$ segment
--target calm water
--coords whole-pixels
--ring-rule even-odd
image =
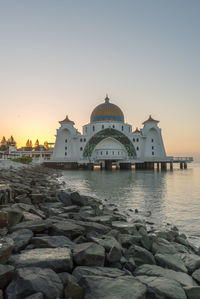
[[[174,169],[174,172],[169,171],[165,172],[149,171],[121,170],[103,171],[98,170],[90,171],[63,171],[63,178],[66,183],[67,188],[78,191],[82,194],[87,195],[94,196],[101,199],[107,199],[110,203],[114,203],[120,210],[124,211],[137,208],[141,213],[145,213],[150,210],[152,215],[146,219],[153,222],[159,227],[165,226],[168,223],[176,225],[180,231],[186,233],[196,245],[200,245],[200,164],[192,163],[187,170]]]

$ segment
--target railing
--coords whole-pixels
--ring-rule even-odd
[[[173,161],[187,162],[192,162],[193,161],[193,157],[173,157]]]

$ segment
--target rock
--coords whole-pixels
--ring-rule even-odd
[[[156,254],[155,257],[156,261],[158,265],[164,267],[164,268],[168,268],[173,270],[182,272],[187,273],[187,269],[182,261],[178,256],[167,254]]]
[[[31,213],[27,212],[23,212],[23,221],[30,221],[41,220],[42,218],[41,217]]]
[[[200,299],[200,286],[195,286],[197,287],[185,287],[184,289],[188,299]]]
[[[153,250],[152,249],[152,240],[148,237],[150,236],[142,236],[140,240],[140,242],[143,248],[147,249],[149,251]]]
[[[59,191],[56,195],[57,200],[61,201],[65,206],[71,206],[72,204],[71,198],[70,194],[67,193],[63,191]]]
[[[3,228],[8,226],[8,213],[5,211],[0,211],[0,228]]]
[[[171,230],[169,231],[164,231],[156,232],[157,237],[165,239],[170,242],[174,242],[176,237],[178,237],[178,235],[179,235],[177,231]]]
[[[43,299],[44,298],[42,293],[41,292],[37,292],[39,293],[36,293],[25,298],[26,299]]]
[[[26,196],[28,195],[24,194],[22,195],[18,195],[18,196],[14,198],[14,201],[17,203],[22,203],[26,204],[31,205],[31,199]]]
[[[87,243],[78,244],[73,251],[73,258],[77,265],[84,266],[104,266],[105,258],[105,248],[97,244],[90,242],[89,242]]]
[[[12,252],[14,245],[14,244],[13,240],[7,237],[5,238],[0,238],[0,263],[4,264],[5,263],[6,263],[8,259]]]
[[[28,229],[34,232],[41,232],[46,230],[52,227],[52,223],[48,220],[36,220],[32,221],[25,221],[18,224],[12,227],[11,227],[10,231],[13,232],[17,230],[26,229]]]
[[[64,294],[65,298],[78,299],[82,299],[83,297],[83,290],[78,283],[77,279],[72,275],[68,273],[61,273],[59,274],[58,274],[64,286]]]
[[[137,280],[138,279],[144,284],[148,287],[148,292],[155,295],[156,293],[156,296],[154,297],[149,297],[152,298],[161,298],[180,299],[187,299],[187,298],[183,289],[178,282],[177,282],[173,280],[162,277],[155,277],[141,276],[137,276]]]
[[[125,299],[129,298],[134,299],[140,299],[145,298],[146,289],[145,285],[141,283],[136,279],[130,276],[124,276],[116,278],[112,278],[95,276],[86,276],[81,279],[80,284],[84,289],[84,299],[100,298],[107,299]]]
[[[2,211],[7,212],[8,216],[8,225],[9,227],[13,226],[17,224],[22,220],[23,216],[22,212],[19,209],[15,208],[3,208]]]
[[[123,271],[116,268],[106,267],[95,267],[77,266],[73,271],[72,275],[75,277],[76,277],[77,281],[81,281],[79,280],[84,276],[101,276],[106,277],[115,278],[126,275],[127,274]]]
[[[66,213],[73,212],[79,212],[80,208],[79,206],[75,205],[69,205],[71,206],[63,207],[63,211]]]
[[[200,268],[200,256],[194,254],[184,253],[179,253],[175,255],[180,258],[181,258],[181,259],[188,270],[189,273],[193,273],[196,269]]]
[[[113,246],[107,254],[106,257],[107,262],[111,263],[110,264],[114,263],[119,262],[122,256],[121,250],[117,247]]]
[[[195,286],[197,285],[193,279],[188,274],[181,272],[173,271],[175,270],[166,269],[156,265],[151,265],[145,264],[140,266],[134,271],[134,275],[137,276],[146,276],[163,277],[174,280],[181,284],[183,286]]]
[[[128,258],[133,257],[136,264],[138,266],[142,264],[156,264],[154,256],[150,252],[143,248],[139,246],[133,245],[126,251],[125,256],[126,257]]]
[[[60,235],[65,236],[71,239],[73,239],[85,233],[85,228],[81,226],[76,224],[75,222],[69,221],[65,220],[67,221],[60,221],[56,223],[54,223],[50,231],[50,234],[54,236],[56,235]]]
[[[133,245],[141,245],[140,241],[142,237],[141,235],[136,235],[138,236],[126,234],[120,234],[119,242],[121,243],[123,247],[128,248]]]
[[[4,289],[8,284],[10,281],[12,277],[12,275],[14,271],[14,267],[9,265],[1,265],[0,263],[0,289]]]
[[[122,247],[121,245],[114,237],[106,235],[102,235],[104,236],[101,236],[101,238],[93,237],[90,238],[90,240],[104,247],[107,252],[109,252],[113,246],[114,247],[117,248],[120,252],[122,251]]]
[[[129,234],[131,235],[138,234],[138,233],[135,223],[130,223],[123,221],[125,222],[121,221],[116,221],[112,222],[112,227],[118,230],[123,234]]]
[[[102,216],[104,215],[100,216],[87,217],[87,221],[92,222],[100,223],[102,224],[109,225],[111,223],[112,219],[112,217],[108,215]]]
[[[84,227],[86,231],[86,233],[96,232],[97,233],[103,235],[109,232],[110,231],[110,227],[104,225],[99,223],[92,222],[80,221],[76,221],[75,223]]]
[[[176,242],[181,244],[185,246],[186,247],[190,248],[190,244],[188,240],[182,237],[178,236],[177,236],[175,240]]]
[[[53,299],[61,297],[63,292],[63,286],[60,279],[56,273],[50,269],[43,269],[36,267],[32,267],[28,268],[22,268],[17,270],[15,274],[14,280],[9,284],[6,290],[6,294],[8,299],[18,299],[25,298],[29,296],[39,292],[43,294],[44,298]]]
[[[9,235],[10,238],[14,241],[14,245],[13,252],[15,253],[23,249],[28,245],[30,241],[33,236],[33,232],[31,230],[25,229],[21,229],[23,230],[18,230]]]
[[[200,284],[200,268],[196,270],[192,273],[192,277]]]
[[[13,255],[10,258],[10,263],[11,263],[18,268],[25,267],[32,267],[49,268],[55,271],[56,272],[64,272],[71,271],[73,266],[71,251],[69,248],[40,248],[38,249],[32,249],[21,252],[21,254]]]
[[[125,269],[131,272],[132,274],[133,272],[136,268],[136,264],[133,258],[129,258],[127,261],[126,263],[125,261],[124,268]]]
[[[32,238],[32,244],[33,244],[35,248],[52,248],[63,247],[67,247],[71,249],[74,249],[76,245],[74,242],[73,242],[68,238],[64,236],[44,236],[40,237],[36,237]]]
[[[174,245],[172,244],[168,241],[164,239],[160,238],[159,238],[154,241],[153,240],[152,249],[153,254],[159,253],[162,254],[174,254],[178,252]]]

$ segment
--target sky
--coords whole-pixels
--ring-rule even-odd
[[[56,131],[59,127],[59,121],[64,119],[67,114],[75,123],[75,127],[82,132],[82,126],[89,122],[92,110],[99,104],[103,102],[107,92],[112,102],[117,104],[125,114],[125,121],[133,126],[133,130],[137,127],[142,128],[142,123],[151,114],[153,118],[160,120],[165,147],[168,155],[191,155],[200,160],[200,24],[200,0],[86,0],[8,0],[0,2],[0,137],[13,135],[19,146],[25,145],[27,138],[34,142],[38,138],[41,144],[46,140],[54,143]]]

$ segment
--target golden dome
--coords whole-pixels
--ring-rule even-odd
[[[108,96],[106,96],[105,101],[105,103],[98,105],[92,112],[90,120],[91,122],[95,122],[100,121],[100,122],[105,121],[117,121],[124,122],[124,116],[122,110],[116,105],[109,102],[109,100]]]

